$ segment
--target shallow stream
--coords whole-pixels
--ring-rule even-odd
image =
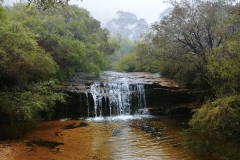
[[[65,120],[41,122],[38,128],[28,134],[18,141],[13,142],[13,153],[12,160],[23,160],[27,159],[36,160],[87,160],[196,160],[206,160],[208,157],[197,157],[186,149],[182,143],[184,139],[177,133],[181,130],[188,127],[187,123],[188,119],[186,118],[175,117],[143,116],[126,116],[120,116],[100,118],[91,118],[84,120]]]
[[[175,91],[179,88],[174,82],[161,78],[160,74],[142,73],[126,73],[104,72],[100,78],[94,78],[88,75],[84,76],[81,72],[73,78],[70,82],[65,85],[65,92],[72,96],[68,106],[60,107],[59,112],[60,117],[70,117],[74,114],[77,120],[64,119],[53,121],[40,122],[37,129],[30,132],[20,140],[13,143],[13,149],[14,153],[11,159],[23,160],[27,159],[36,160],[128,160],[184,160],[207,159],[207,157],[197,157],[182,145],[183,139],[178,133],[183,129],[188,127],[188,122],[189,118],[176,116],[151,116],[146,108],[164,108],[169,111],[169,105],[162,105],[167,101],[173,101],[178,102],[177,99],[184,100],[185,94],[182,95]]]
[[[144,116],[117,116],[119,117],[100,119],[90,119],[90,124],[93,126],[101,126],[100,131],[99,129],[94,132],[94,137],[99,137],[104,138],[105,133],[106,131],[111,133],[109,137],[106,137],[107,141],[101,145],[106,145],[110,148],[111,152],[106,159],[137,160],[151,160],[168,159],[172,160],[176,159],[187,160],[198,159],[186,150],[182,144],[182,137],[179,136],[178,132],[187,127],[187,118],[172,118],[166,117]],[[97,150],[101,148],[96,142],[92,143],[97,145],[93,148]]]

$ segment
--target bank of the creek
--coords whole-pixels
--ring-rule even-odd
[[[25,160],[29,159],[34,160],[124,160],[157,160],[161,159],[166,160],[198,160],[207,159],[211,160],[217,157],[197,157],[192,153],[186,149],[182,143],[184,139],[177,133],[183,129],[188,127],[188,121],[192,114],[192,110],[195,106],[195,97],[185,89],[181,89],[174,81],[161,77],[160,74],[144,73],[129,73],[103,72],[98,79],[92,74],[78,73],[69,81],[63,83],[62,91],[68,94],[67,103],[63,104],[58,103],[53,117],[54,121],[49,121],[39,122],[36,129],[32,130],[18,140],[6,141],[0,141],[0,159],[21,160]]]

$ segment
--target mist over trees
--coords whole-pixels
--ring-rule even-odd
[[[114,35],[111,36],[110,41],[112,43],[116,45],[116,49],[114,53],[106,57],[108,62],[106,67],[105,70],[116,70],[119,62],[123,57],[129,54],[134,50],[135,46],[134,42],[127,37],[124,37],[121,33]]]
[[[128,69],[129,65],[134,66],[133,61],[128,61],[127,63],[129,64],[124,64],[124,68],[120,67],[124,63],[119,60],[125,61],[123,60],[127,57],[133,57],[129,54],[133,53],[136,47],[136,43],[140,38],[143,33],[147,31],[148,25],[146,21],[142,18],[138,19],[136,15],[132,13],[119,10],[116,14],[114,18],[107,23],[105,27],[110,31],[111,37],[110,41],[113,43],[117,44],[118,47],[114,54],[107,56],[108,64],[106,68],[104,69],[108,70],[127,71],[131,71]]]
[[[126,37],[131,40],[133,41],[135,40],[139,40],[142,33],[144,33],[147,29],[148,25],[145,19],[143,18],[138,19],[136,15],[132,13],[119,10],[116,14],[114,18],[107,23],[105,27],[109,30],[112,35],[115,35],[120,34],[124,37]]]

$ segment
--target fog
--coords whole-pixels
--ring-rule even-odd
[[[165,0],[83,0],[82,2],[79,0],[70,0],[69,4],[76,4],[80,7],[87,9],[91,14],[94,18],[102,22],[103,26],[104,25],[115,16],[116,12],[119,10],[121,10],[125,12],[130,12],[136,14],[137,18],[143,18],[148,22],[146,23],[150,24],[158,20],[160,13],[164,11],[167,7],[168,8],[169,4],[162,2]]]
[[[150,24],[158,20],[159,16],[164,10],[170,6],[169,4],[162,2],[165,0],[82,0],[84,1],[76,0],[70,0],[68,4],[76,4],[80,7],[87,9],[91,14],[94,18],[102,22],[103,26],[104,25],[113,18],[118,10],[121,10],[125,12],[130,12],[136,14],[137,18],[143,18],[148,22],[146,23]],[[13,3],[26,1],[28,0],[4,0],[5,4],[11,5]]]

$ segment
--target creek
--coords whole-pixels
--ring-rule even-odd
[[[143,72],[139,73],[122,73],[107,71],[102,73],[100,77],[96,78],[93,74],[79,73],[68,82],[64,83],[63,91],[69,95],[68,104],[58,106],[57,119],[67,120],[69,118],[77,118],[81,117],[88,126],[89,130],[87,132],[91,136],[83,141],[91,141],[91,147],[87,149],[91,150],[91,154],[83,158],[87,159],[158,159],[201,159],[196,157],[184,148],[182,144],[182,138],[177,133],[183,129],[188,127],[188,120],[192,110],[186,105],[196,100],[189,94],[187,90],[181,90],[174,81],[164,78],[159,74],[147,73]],[[87,153],[81,153],[85,155]]]
[[[197,160],[216,159],[212,157],[197,157],[183,146],[183,138],[177,133],[188,127],[188,122],[192,114],[193,104],[196,100],[186,89],[181,89],[174,81],[163,78],[160,74],[146,73],[120,73],[107,71],[102,73],[100,77],[96,78],[93,74],[79,73],[69,81],[64,83],[62,91],[68,94],[67,103],[61,104],[57,104],[54,118],[57,120],[40,122],[37,128],[27,134],[20,140],[12,142],[13,153],[10,160],[20,159],[21,160],[29,159],[36,160],[40,159],[43,160],[55,159],[62,160],[180,160]]]

